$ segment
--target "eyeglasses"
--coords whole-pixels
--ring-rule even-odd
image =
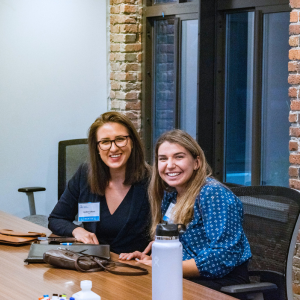
[[[113,140],[102,140],[97,142],[97,146],[99,146],[101,150],[109,150],[111,148],[113,141],[117,147],[121,148],[126,146],[128,142],[128,137],[130,137],[129,135],[127,136],[120,136],[116,138]]]

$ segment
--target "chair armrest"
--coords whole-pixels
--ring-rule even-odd
[[[265,282],[262,282],[258,283],[253,283],[236,285],[226,286],[221,288],[221,292],[229,293],[232,294],[250,292],[262,292],[267,291],[274,290],[278,289],[277,285],[272,283]]]
[[[47,189],[43,187],[23,187],[25,188],[20,188],[19,187],[18,192],[26,192],[24,193],[33,192],[44,191]]]

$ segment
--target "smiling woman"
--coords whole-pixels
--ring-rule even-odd
[[[183,248],[183,276],[213,289],[220,290],[222,286],[245,283],[249,282],[247,266],[251,253],[249,244],[242,227],[243,215],[242,203],[233,193],[211,176],[211,171],[201,148],[191,136],[182,130],[174,130],[164,133],[158,140],[155,149],[155,160],[148,193],[150,200],[152,215],[152,226],[151,231],[153,239],[157,224],[165,220],[171,223],[186,224],[186,231],[178,236]],[[150,244],[142,253],[137,251],[129,254],[123,253],[119,257],[123,259],[138,258],[140,262],[151,265],[151,258],[145,254],[152,248]]]
[[[130,120],[123,114],[116,112],[108,112],[103,114],[90,126],[88,139],[90,156],[90,161],[88,165],[82,165],[69,183],[65,191],[49,217],[49,228],[56,234],[66,236],[74,236],[78,241],[95,244],[109,244],[112,251],[117,253],[133,251],[137,249],[143,250],[149,242],[149,220],[150,210],[147,192],[149,168],[144,159],[144,153],[140,137]],[[83,228],[73,223],[77,212],[83,224]]]

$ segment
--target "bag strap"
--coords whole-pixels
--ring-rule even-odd
[[[92,272],[104,270],[109,272],[113,274],[120,275],[131,276],[144,275],[148,274],[148,270],[144,268],[138,266],[134,266],[127,264],[119,262],[115,262],[108,259],[90,255],[84,254],[82,252],[82,256],[78,256],[76,260],[75,261],[75,266],[78,271],[85,272]],[[94,261],[99,265],[99,268],[95,268],[87,270],[82,269],[78,264],[78,261],[84,257],[88,257]],[[123,267],[124,267],[135,269],[140,271],[133,272],[129,272],[112,270],[111,268],[116,267],[116,266]],[[103,265],[101,261],[103,260],[107,260],[108,266]]]
[[[120,275],[133,276],[142,275],[146,275],[148,274],[148,270],[144,268],[137,266],[135,266],[119,262],[108,261],[108,263],[112,265],[112,267],[118,266],[121,267],[125,267],[135,269],[140,271],[133,272],[117,271],[113,270],[108,267],[104,266],[99,259],[99,257],[94,257],[94,261],[95,261],[103,268],[107,271],[114,274]]]

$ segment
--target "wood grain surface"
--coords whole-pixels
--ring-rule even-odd
[[[116,275],[106,272],[81,273],[77,271],[60,269],[52,267],[46,264],[24,264],[24,259],[27,257],[30,245],[20,246],[9,246],[4,244],[0,244],[0,300],[20,299],[25,300],[35,300],[47,293],[50,297],[54,293],[61,294],[65,293],[69,299],[69,297],[80,290],[80,281],[85,280],[91,280],[93,285],[92,290],[100,296],[102,300],[151,300],[151,268],[147,267],[149,271],[149,275],[137,276],[124,276]],[[230,300],[236,299],[184,279],[183,280],[184,300]],[[0,229],[9,229],[21,231],[33,231],[44,232],[48,237],[51,233],[48,229],[0,211]],[[118,256],[112,253],[112,259],[117,260]],[[139,264],[132,260],[131,264]]]

